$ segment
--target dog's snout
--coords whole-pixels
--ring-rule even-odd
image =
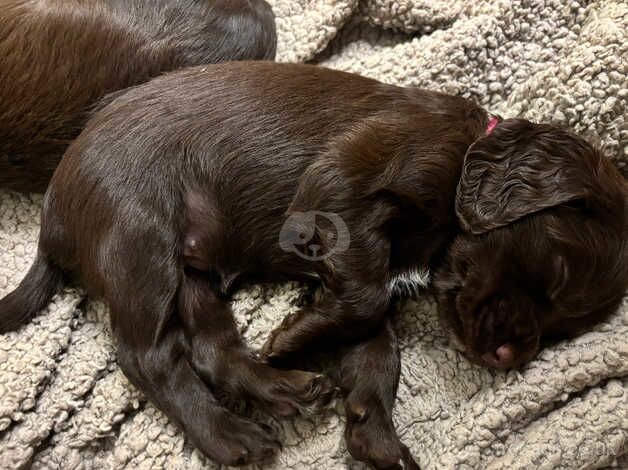
[[[487,352],[482,357],[483,360],[492,367],[500,369],[508,369],[513,367],[516,362],[516,352],[514,347],[511,343],[507,343],[500,346],[493,352]]]

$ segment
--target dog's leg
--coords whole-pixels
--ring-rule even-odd
[[[156,226],[150,224],[151,219],[145,218],[146,224],[117,226],[104,240],[99,248],[103,261],[99,268],[105,283],[105,297],[111,310],[112,329],[116,339],[118,363],[129,379],[159,408],[184,431],[191,443],[212,460],[225,465],[245,465],[264,461],[278,449],[279,445],[270,428],[240,417],[223,407],[190,364],[188,343],[178,310],[184,286],[176,252],[171,248],[175,243],[174,232],[165,229],[163,224]],[[205,311],[206,316],[212,317],[213,311]]]
[[[389,257],[389,246],[385,240],[370,240],[368,247],[361,247],[356,243],[352,249],[326,262],[333,267],[333,275],[323,283],[320,295],[315,302],[286,317],[280,326],[271,333],[262,349],[262,355],[273,361],[289,358],[296,353],[312,348],[335,349],[344,344],[366,338],[380,327],[384,319],[390,303],[390,294],[387,284],[387,264]]]
[[[341,357],[338,381],[345,396],[346,425],[345,436],[348,450],[355,459],[367,462],[379,469],[391,469],[398,468],[418,470],[418,466],[405,445],[403,445],[396,434],[392,419],[392,414],[400,373],[400,359],[398,342],[391,319],[387,319],[383,327],[368,339],[348,349]]]
[[[272,456],[279,447],[273,431],[270,427],[239,417],[220,405],[207,387],[192,368],[186,357],[186,343],[183,331],[179,328],[169,328],[156,344],[141,350],[129,346],[122,338],[118,338],[118,360],[122,369],[129,379],[145,393],[149,399],[183,430],[193,445],[217,463],[233,466],[246,465],[263,461]]]
[[[238,331],[229,305],[215,295],[209,284],[201,273],[189,269],[184,278],[180,294],[180,312],[190,347],[189,356],[191,363],[199,375],[215,390],[231,399],[253,401],[273,414],[283,416],[295,414],[296,412],[309,413],[327,404],[332,397],[334,389],[326,378],[318,373],[294,370],[281,370],[273,368],[257,359],[254,353],[246,347]]]

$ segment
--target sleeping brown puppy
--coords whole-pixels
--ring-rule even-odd
[[[415,285],[425,271],[432,270],[446,320],[472,360],[489,366],[512,367],[532,358],[543,338],[572,332],[572,326],[587,327],[616,309],[627,287],[626,238],[626,184],[613,166],[585,141],[566,130],[521,120],[497,121],[476,105],[460,97],[387,85],[354,75],[311,66],[241,62],[179,71],[134,88],[101,110],[67,151],[45,197],[38,257],[20,287],[0,302],[0,332],[16,328],[48,303],[69,276],[109,304],[120,366],[134,384],[186,431],[194,445],[220,463],[243,464],[264,459],[276,445],[269,431],[222,408],[214,396],[226,394],[256,402],[274,414],[287,415],[326,403],[332,391],[325,377],[304,371],[273,369],[244,345],[234,322],[227,298],[242,280],[302,279],[319,281],[321,288],[314,301],[290,317],[270,336],[262,352],[270,359],[290,358],[311,348],[349,346],[340,363],[341,386],[346,396],[348,448],[353,455],[380,468],[415,465],[393,430],[391,414],[399,373],[399,353],[389,319],[392,298]]]
[[[188,66],[231,60],[274,59],[276,40],[274,17],[270,8],[264,0],[95,0],[0,0],[0,142],[0,187],[23,191],[45,191],[52,174],[68,145],[82,129],[94,104],[106,94],[144,82],[164,72]]]

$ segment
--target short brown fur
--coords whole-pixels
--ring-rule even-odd
[[[165,72],[189,66],[231,60],[274,59],[276,43],[274,17],[267,3],[261,0],[2,0],[0,4],[0,159],[0,187],[23,191],[44,192],[52,174],[68,145],[81,131],[95,104],[107,94],[144,82]]]

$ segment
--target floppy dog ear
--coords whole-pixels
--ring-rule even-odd
[[[604,191],[595,181],[602,166],[609,162],[603,162],[600,154],[582,138],[553,126],[536,124],[520,119],[505,120],[488,136],[482,138],[472,145],[466,155],[456,195],[456,214],[463,229],[474,234],[480,234],[511,223],[533,213],[575,200],[585,200],[597,190]]]

